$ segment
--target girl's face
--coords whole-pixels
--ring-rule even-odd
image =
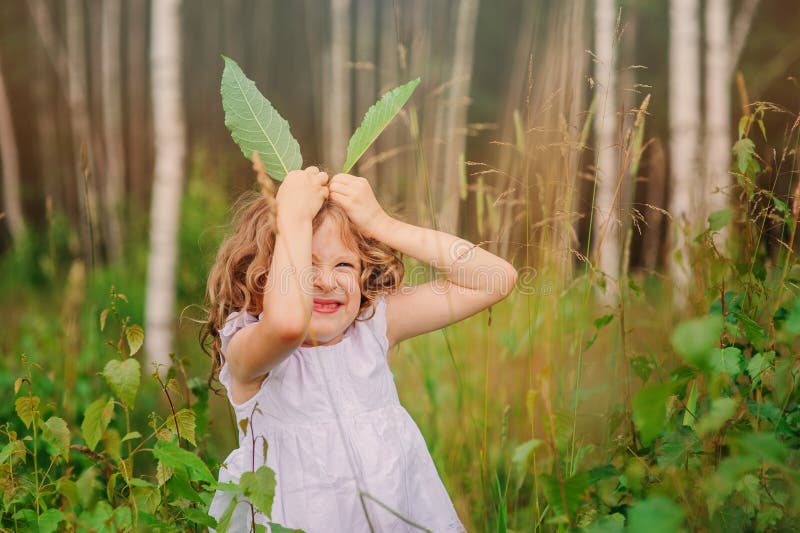
[[[360,259],[357,253],[346,246],[342,240],[339,223],[332,217],[327,216],[312,237],[312,264],[314,272],[313,291],[313,307],[308,335],[302,345],[306,346],[335,344],[341,341],[346,330],[358,315],[361,299],[360,276],[361,272]]]

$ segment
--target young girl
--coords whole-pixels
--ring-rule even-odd
[[[210,310],[208,330],[213,339],[214,375],[218,371],[239,423],[239,448],[230,454],[220,472],[220,481],[238,481],[241,474],[267,464],[276,474],[276,491],[270,518],[253,512],[247,503],[237,505],[229,531],[250,531],[252,517],[260,524],[272,522],[309,532],[414,531],[464,531],[417,427],[400,403],[386,356],[399,341],[441,328],[478,312],[508,296],[516,281],[516,271],[509,263],[452,235],[403,223],[384,213],[366,179],[339,173],[331,179],[315,167],[289,172],[273,200],[260,196],[245,204],[232,235],[222,245],[208,279]],[[406,254],[443,271],[444,279],[412,287],[401,284],[404,272],[399,254]],[[219,519],[231,503],[232,493],[216,492],[209,513]]]

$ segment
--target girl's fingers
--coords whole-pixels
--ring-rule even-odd
[[[318,168],[315,166],[310,166],[305,169],[305,172],[313,176],[314,175],[318,174],[320,172]]]

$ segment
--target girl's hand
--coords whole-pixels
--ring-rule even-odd
[[[343,207],[348,216],[361,232],[370,237],[376,238],[376,229],[383,225],[389,217],[379,204],[369,183],[365,178],[344,174],[336,174],[330,181],[328,185],[330,192],[330,198]]]
[[[289,216],[297,220],[312,220],[330,193],[327,186],[328,178],[327,172],[321,172],[316,166],[310,166],[303,170],[296,170],[288,173],[278,190],[276,197],[278,205],[278,212],[280,217]]]

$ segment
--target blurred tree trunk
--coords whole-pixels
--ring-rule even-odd
[[[102,4],[101,44],[102,58],[103,129],[106,153],[106,170],[104,196],[105,223],[107,227],[107,242],[110,261],[117,262],[122,257],[122,241],[121,212],[122,206],[120,200],[124,191],[125,161],[122,122],[120,68],[120,46],[121,0],[104,0]]]
[[[86,21],[84,15],[84,8],[82,0],[66,0],[66,23],[67,83],[73,141],[73,155],[76,166],[77,192],[82,220],[82,247],[85,262],[94,268],[102,242],[102,229],[98,223],[98,205],[92,131],[88,95],[86,52]]]
[[[2,178],[3,204],[0,212],[4,212],[4,218],[14,242],[18,243],[22,238],[25,231],[25,226],[19,185],[20,177],[18,154],[9,99],[7,94],[2,65],[0,65],[0,160],[2,160]]]
[[[666,173],[666,156],[663,143],[659,138],[655,138],[653,144],[647,151],[647,172],[646,203],[650,206],[662,206],[668,195]],[[659,258],[662,248],[663,241],[662,234],[664,215],[660,210],[645,206],[644,221],[644,232],[642,240],[642,264],[646,270],[655,271],[659,264]]]
[[[744,0],[732,28],[730,26],[730,0],[707,0],[705,13],[706,55],[705,85],[706,89],[705,144],[706,153],[705,184],[705,208],[703,212],[704,217],[714,212],[728,208],[730,204],[728,191],[732,183],[730,171],[731,157],[731,84],[733,75],[746,41],[759,0]],[[723,248],[728,237],[728,227],[723,227],[715,241],[717,246]]]
[[[458,231],[460,201],[459,186],[459,176],[463,169],[459,163],[464,157],[467,126],[467,115],[470,98],[471,75],[473,62],[475,32],[479,5],[478,0],[463,0],[457,3],[458,10],[456,19],[455,44],[450,88],[448,92],[445,125],[443,133],[444,137],[443,158],[431,177],[438,193],[434,197],[438,207],[437,217],[439,229],[448,233],[454,233]]]
[[[150,140],[152,136],[150,113],[148,109],[148,87],[149,73],[147,67],[148,4],[146,0],[128,0],[127,26],[128,30],[127,43],[127,106],[128,156],[128,182],[137,206],[146,205],[148,192],[151,184],[151,151]]]
[[[95,189],[92,179],[92,163],[91,144],[92,140],[87,100],[85,32],[83,6],[81,0],[67,0],[65,12],[66,18],[66,49],[57,36],[49,10],[43,0],[31,0],[28,4],[36,29],[45,50],[57,74],[60,85],[66,88],[72,139],[72,156],[75,181],[75,195],[78,201],[80,223],[81,251],[85,263],[94,266],[99,243],[95,233],[98,229],[96,222],[97,203]]]
[[[359,125],[364,114],[377,99],[375,83],[376,75],[376,53],[375,38],[377,22],[376,15],[376,6],[374,0],[358,0],[356,7],[356,45],[354,70],[356,79],[356,88],[355,106],[352,123]],[[357,169],[359,175],[363,176],[368,169],[367,164],[375,157],[376,149],[374,144],[364,154],[358,164]],[[374,175],[374,166],[370,174]]]
[[[404,129],[400,120],[394,120],[378,138],[376,143],[377,149],[377,172],[380,177],[378,184],[381,199],[388,204],[388,211],[397,211],[403,203],[401,199],[402,179],[399,163],[402,159],[397,154],[407,142],[407,135],[403,136]],[[378,63],[378,93],[383,93],[398,85],[398,64],[399,44],[397,31],[395,23],[395,10],[392,2],[382,2],[378,5],[379,11],[379,37],[380,55]]]
[[[37,138],[36,154],[44,184],[44,198],[50,198],[55,211],[68,214],[75,211],[73,195],[68,193],[65,182],[71,181],[71,172],[64,173],[64,165],[59,163],[59,135],[64,133],[62,110],[58,96],[58,80],[49,62],[43,47],[34,46],[31,51],[34,72],[31,89],[35,108],[35,134]]]
[[[700,84],[699,19],[698,0],[670,0],[669,91],[669,102],[671,190],[670,212],[672,216],[671,243],[672,250],[668,260],[674,287],[674,303],[677,311],[686,306],[690,280],[690,266],[687,233],[697,226],[701,195],[692,193],[701,190],[702,181],[698,179],[698,148],[700,127]]]
[[[145,345],[148,361],[163,364],[162,373],[170,364],[169,354],[172,350],[176,268],[178,248],[178,229],[181,197],[184,179],[185,137],[181,73],[181,43],[180,0],[160,0],[153,4],[151,58],[154,132],[155,136],[155,165],[150,218],[150,246],[148,263],[146,305],[146,328]]]
[[[593,261],[600,270],[615,281],[620,275],[621,234],[620,183],[621,178],[618,165],[620,144],[617,138],[618,128],[618,121],[615,31],[617,15],[616,0],[597,0],[595,4],[595,44],[594,77],[596,100],[596,112],[594,124],[596,160],[596,191],[591,240]]]
[[[705,23],[706,50],[705,75],[705,190],[703,195],[706,205],[702,213],[703,219],[710,213],[724,209],[728,206],[729,171],[731,156],[730,130],[731,96],[730,43],[729,26],[729,0],[706,0]],[[727,237],[727,231],[723,228],[716,243],[722,246]]]
[[[325,114],[324,131],[326,138],[324,152],[324,164],[334,173],[341,171],[346,157],[347,143],[352,132],[350,123],[351,107],[350,32],[350,0],[331,0],[331,44],[330,53],[329,98],[323,98]]]
[[[506,103],[500,139],[509,145],[503,146],[498,162],[499,175],[497,193],[504,198],[499,203],[499,232],[498,239],[490,249],[504,258],[508,257],[515,212],[516,200],[519,196],[519,187],[512,182],[515,165],[519,165],[524,156],[519,148],[524,145],[524,131],[518,131],[515,121],[522,121],[525,116],[525,96],[529,97],[531,88],[528,83],[529,71],[532,64],[533,46],[539,31],[538,21],[542,18],[536,16],[541,8],[536,1],[523,2],[517,31],[515,51],[513,57],[505,99]],[[520,133],[522,138],[516,138]]]

